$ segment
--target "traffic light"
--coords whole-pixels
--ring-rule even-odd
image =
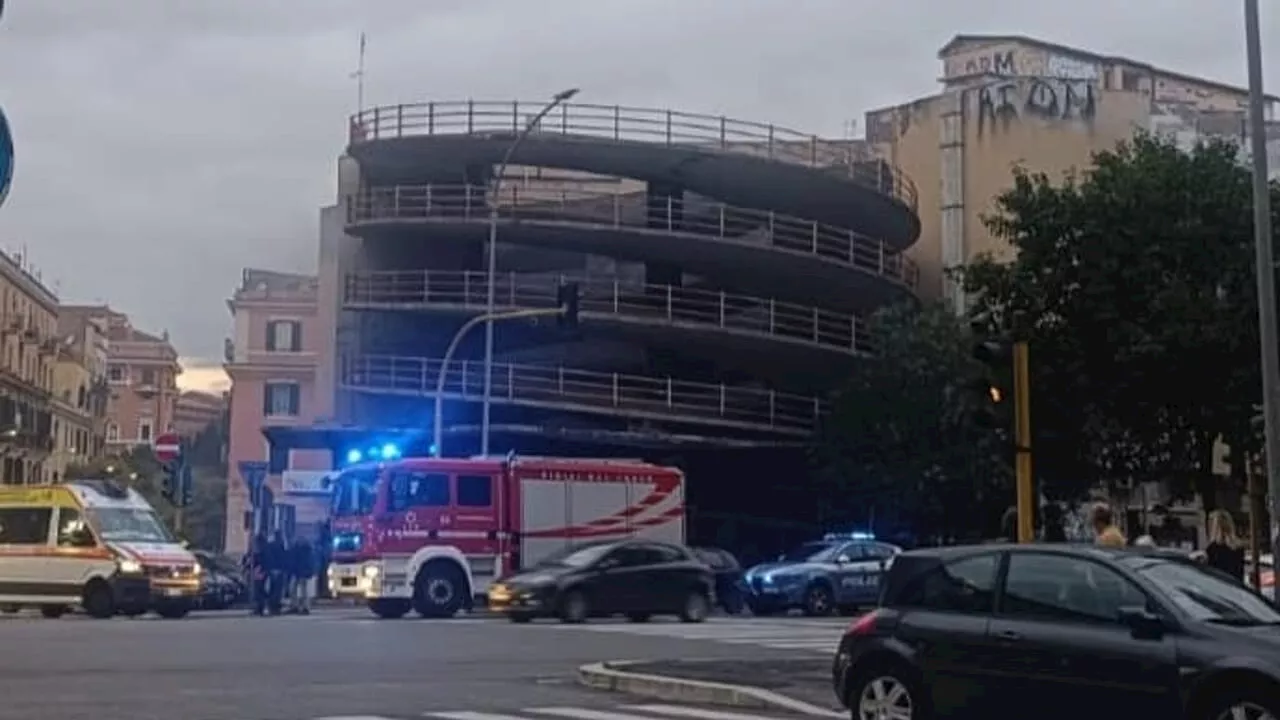
[[[579,315],[580,285],[575,282],[563,282],[558,285],[557,292],[557,305],[562,310],[558,318],[558,323],[561,328],[571,330],[576,329],[578,325]]]
[[[180,491],[178,494],[180,501],[177,506],[186,507],[190,505],[192,501],[193,491],[193,476],[191,466],[184,464],[179,474]]]
[[[178,471],[177,462],[171,462],[162,465],[162,496],[171,503],[176,505],[181,493],[180,482],[180,478]]]
[[[975,420],[979,426],[1006,432],[1011,439],[1013,428],[1013,356],[1011,343],[979,336],[973,347],[972,355],[979,365],[978,375],[972,380],[972,390],[974,394]]]

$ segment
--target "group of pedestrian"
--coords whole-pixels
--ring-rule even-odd
[[[312,585],[317,573],[319,560],[310,542],[304,537],[297,537],[288,542],[283,533],[277,530],[269,537],[265,534],[256,535],[247,558],[252,594],[254,615],[278,615],[282,613],[310,614]]]
[[[1246,564],[1245,543],[1238,535],[1233,517],[1225,510],[1218,509],[1209,513],[1207,519],[1207,544],[1203,551],[1193,552],[1192,557],[1214,569],[1240,580],[1244,580]],[[1124,535],[1115,524],[1113,510],[1105,503],[1097,503],[1091,508],[1090,517],[1098,546],[1125,547],[1128,543]],[[1147,533],[1137,538],[1132,544],[1136,547],[1158,547],[1151,534]]]

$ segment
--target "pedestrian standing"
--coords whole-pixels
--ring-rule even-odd
[[[253,597],[253,614],[259,616],[264,615],[268,606],[269,594],[269,582],[268,551],[269,543],[266,535],[260,533],[254,537],[248,556],[249,575]]]
[[[292,560],[291,567],[294,585],[292,600],[292,607],[295,612],[305,615],[310,614],[311,594],[311,583],[316,575],[317,563],[312,545],[303,537],[299,537],[293,542],[290,552]]]
[[[1244,581],[1245,557],[1244,544],[1237,534],[1233,518],[1227,511],[1219,509],[1211,512],[1208,517],[1208,543],[1205,549],[1206,563],[1211,567],[1240,581]]]
[[[1106,547],[1127,547],[1127,541],[1124,535],[1114,523],[1114,514],[1110,506],[1104,502],[1097,502],[1092,507],[1090,513],[1091,523],[1095,533],[1095,544]]]
[[[287,549],[282,532],[276,531],[267,546],[266,554],[267,558],[266,565],[268,573],[268,612],[272,615],[280,615],[287,576],[288,558]]]

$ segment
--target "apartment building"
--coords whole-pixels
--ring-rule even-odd
[[[1022,36],[958,35],[939,51],[942,89],[937,94],[866,113],[866,139],[877,153],[912,177],[919,192],[920,240],[907,252],[920,267],[919,293],[924,297],[944,298],[963,308],[962,290],[946,278],[945,270],[986,252],[1000,255],[1008,250],[988,232],[981,218],[993,210],[993,200],[1011,184],[1011,169],[1017,165],[1055,177],[1090,164],[1092,152],[1108,149],[1140,130],[1163,134],[1189,146],[1209,136],[1245,139],[1248,90],[1154,66],[1137,60],[1100,54]],[[1269,124],[1269,156],[1280,162],[1280,124]]]
[[[225,343],[225,367],[232,384],[229,394],[230,424],[228,447],[229,467],[234,471],[242,461],[269,461],[275,468],[317,471],[328,469],[329,458],[326,452],[294,451],[286,457],[272,458],[262,431],[267,426],[307,426],[319,419],[321,393],[317,392],[317,366],[323,352],[332,353],[332,333],[321,332],[318,310],[316,277],[246,268],[241,284],[227,304],[233,319],[234,335]],[[287,525],[315,524],[323,520],[327,506],[322,493],[290,492],[284,486],[284,473],[277,471],[267,479],[271,496],[291,515]],[[250,503],[244,482],[237,473],[228,484],[226,551],[233,553],[245,551],[248,541]]]
[[[106,381],[108,345],[104,326],[94,321],[78,323],[72,318],[59,317],[58,326],[59,345],[54,365],[53,410],[53,450],[49,465],[49,480],[56,482],[66,477],[68,468],[89,463],[104,456],[109,395],[110,391]]]
[[[62,312],[67,322],[78,326],[94,321],[105,329],[107,344],[107,363],[106,374],[109,393],[107,412],[106,443],[109,451],[125,451],[136,446],[153,444],[156,435],[173,429],[178,395],[176,379],[181,370],[176,350],[170,342],[167,331],[158,337],[134,328],[127,316],[104,305],[96,306],[64,306]]]
[[[20,257],[0,253],[0,484],[31,484],[49,481],[52,477],[47,463],[53,448],[53,423],[54,369],[58,346],[57,321],[58,304],[55,296],[25,265]]]
[[[173,428],[183,438],[193,438],[218,421],[227,407],[228,397],[226,393],[210,393],[195,391],[184,391],[179,395],[175,406]]]

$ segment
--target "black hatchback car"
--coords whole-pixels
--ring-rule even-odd
[[[833,664],[834,691],[856,720],[914,720],[957,717],[1115,720],[1139,717],[1198,720],[1275,720],[1280,717],[1280,613],[1244,584],[1176,555],[1073,545],[986,545],[918,550],[898,555],[883,582],[880,607],[854,621],[843,637]]]
[[[512,622],[527,622],[536,617],[557,617],[564,622],[579,623],[591,617],[623,615],[634,622],[645,622],[654,615],[671,614],[686,622],[700,622],[706,619],[714,599],[714,580],[712,572],[685,547],[641,539],[576,546],[548,558],[531,569],[501,580],[489,590],[489,608],[506,613]]]

